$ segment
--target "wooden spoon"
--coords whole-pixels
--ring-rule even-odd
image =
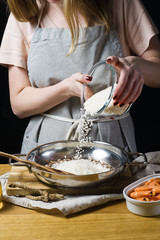
[[[1,156],[13,159],[16,161],[24,163],[28,165],[32,165],[42,170],[52,173],[67,175],[74,175],[74,174],[60,170],[51,168],[51,167],[44,166],[39,164],[35,162],[20,158],[14,155],[3,152],[0,151],[0,156]]]

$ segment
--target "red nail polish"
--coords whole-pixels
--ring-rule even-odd
[[[110,117],[108,118],[114,120],[116,118],[112,117]]]
[[[86,80],[91,81],[92,79],[92,77],[90,76],[86,76]]]
[[[117,102],[113,103],[113,105],[115,106],[119,103]]]
[[[114,99],[112,100],[114,100],[118,97],[116,96],[112,98]]]
[[[107,57],[107,61],[111,62],[109,61],[113,60],[109,57],[108,59]]]
[[[122,104],[118,105],[121,107],[124,106],[123,102]]]

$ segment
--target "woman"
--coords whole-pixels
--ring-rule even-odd
[[[95,1],[85,0],[26,0],[22,2],[19,0],[8,0],[8,4],[12,13],[9,18],[1,45],[0,56],[0,63],[7,66],[9,70],[9,81],[11,105],[14,113],[21,118],[32,116],[31,120],[26,130],[22,146],[22,152],[26,153],[38,145],[48,142],[65,139],[71,126],[80,116],[80,99],[83,88],[83,83],[89,83],[85,92],[85,100],[93,94],[92,85],[97,84],[92,81],[92,77],[87,74],[90,68],[96,63],[101,60],[107,60],[107,63],[114,66],[119,70],[120,74],[119,80],[113,97],[115,105],[122,106],[127,103],[133,103],[141,93],[144,83],[149,86],[154,87],[160,87],[160,43],[156,36],[158,32],[139,0],[107,0]],[[133,122],[129,114],[124,118],[119,120],[94,123],[90,134],[92,141],[97,140],[115,144],[132,151],[136,151]],[[102,86],[106,83],[99,81],[98,86]]]

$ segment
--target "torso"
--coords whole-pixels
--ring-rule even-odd
[[[69,28],[36,28],[33,36],[28,58],[28,70],[31,83],[34,87],[43,87],[55,84],[70,76],[76,72],[80,72],[87,73],[93,65],[99,61],[104,60],[110,55],[123,56],[123,52],[121,48],[118,36],[114,28],[111,29],[108,35],[105,34],[105,26],[92,26],[94,27],[80,29],[80,34],[77,49],[68,58],[67,55],[70,47],[71,39]],[[39,115],[34,117],[33,117],[26,131],[23,144],[22,151],[28,151],[32,147],[48,142],[61,140],[65,139],[68,131],[72,124],[66,121],[53,119]],[[96,140],[118,144],[125,148],[126,142],[123,138],[119,125],[119,121],[94,124],[90,136],[92,137],[92,141]],[[48,111],[49,114],[64,118],[77,119],[80,117],[80,98],[74,97]],[[95,79],[91,84],[91,88],[101,89],[107,87],[108,83],[104,77],[100,79]]]

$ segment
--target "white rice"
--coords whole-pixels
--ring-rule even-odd
[[[65,160],[60,160],[53,163],[50,167],[56,169],[68,172],[76,175],[80,175],[95,174],[109,171],[112,169],[114,169],[108,164],[102,163],[98,161],[87,159],[82,159],[74,160],[76,159],[69,160],[63,159]]]
[[[89,115],[94,116],[104,105],[108,99],[110,95],[112,87],[111,86],[95,94],[84,103],[84,108],[86,112],[86,114],[91,114]],[[108,115],[121,115],[125,112],[129,105],[130,104],[125,104],[124,106],[120,107],[118,105],[114,106],[113,104],[113,100],[112,98],[108,106],[104,109],[102,113],[104,113]]]
[[[76,152],[72,159],[68,159],[58,160],[49,164],[50,167],[56,169],[68,172],[77,175],[97,174],[99,173],[111,171],[113,168],[112,166],[108,164],[102,163],[100,161],[96,161],[88,157],[88,159],[83,159],[83,143],[87,143],[88,141],[91,145],[91,138],[88,137],[89,132],[91,129],[93,124],[89,119],[87,114],[94,115],[103,107],[106,102],[107,99],[109,98],[112,87],[111,86],[95,94],[84,103],[84,106],[85,112],[81,111],[81,120],[77,131],[75,135],[78,137],[79,145],[76,149]],[[112,99],[109,104],[104,110],[103,113],[110,115],[119,115],[123,114],[126,109],[127,109],[129,105],[127,104],[122,107],[116,106],[113,105],[113,99]]]

